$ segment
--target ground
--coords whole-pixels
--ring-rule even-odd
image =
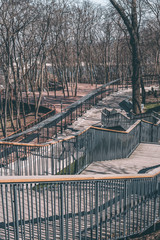
[[[32,112],[26,115],[26,124],[28,124],[32,122],[33,121],[35,121],[35,114]],[[7,136],[11,135],[13,132],[13,128],[11,127],[11,123],[12,122],[8,121],[7,126]],[[0,127],[0,139],[4,138],[3,137],[2,129]],[[24,124],[22,118],[22,114],[21,116],[21,120],[22,128]],[[40,117],[44,114],[42,113],[40,113],[39,112],[38,117]],[[14,118],[14,123],[16,123],[16,118]]]
[[[97,87],[102,86],[100,85],[95,85],[85,84],[79,83],[78,86],[77,96],[76,97],[71,95],[68,98],[67,93],[65,89],[65,98],[62,91],[62,90],[56,92],[56,97],[55,99],[54,92],[55,91],[50,91],[48,96],[47,92],[43,92],[42,97],[41,105],[48,108],[48,109],[52,110],[56,109],[56,113],[58,113],[65,108],[71,104],[78,100],[82,97],[86,95]],[[35,121],[35,116],[33,112],[29,113],[31,114],[26,115],[26,120],[27,124],[32,122]],[[13,129],[12,129],[10,121],[8,121],[7,132],[8,132],[8,136],[13,133]],[[34,103],[33,98],[33,97],[30,93],[29,100],[30,98],[29,102],[32,104]],[[1,127],[0,130],[0,139],[3,138],[3,135]],[[25,93],[24,94],[23,98],[24,102],[26,102]],[[43,113],[39,113],[39,117],[42,117]],[[23,127],[23,119],[21,122],[21,123]],[[71,90],[69,86],[69,90],[71,94]],[[37,98],[38,96],[38,91],[37,93]]]
[[[50,108],[54,106],[55,106],[56,110],[56,114],[57,113],[61,112],[61,106],[63,110],[64,109],[69,105],[80,99],[82,97],[86,95],[92,91],[93,90],[97,88],[95,87],[99,87],[102,85],[98,85],[92,84],[94,85],[89,84],[79,83],[78,86],[77,92],[77,96],[72,96],[71,90],[70,86],[69,89],[70,95],[68,98],[66,88],[65,91],[65,98],[62,91],[62,90],[56,92],[56,99],[55,96],[54,91],[50,91],[48,96],[47,92],[43,92],[42,97],[42,105],[44,105]],[[30,101],[33,102],[33,98],[31,94],[30,97]],[[37,93],[37,98],[38,96],[38,91]],[[24,97],[25,99],[25,96]]]
[[[147,89],[146,94],[146,102],[144,110],[147,111],[152,111],[153,108],[156,111],[160,112],[160,92],[157,88],[157,90],[151,90],[153,88],[149,87],[151,88]],[[155,96],[155,91],[156,91],[156,95]]]

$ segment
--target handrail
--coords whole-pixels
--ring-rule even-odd
[[[114,85],[114,84],[119,82],[121,80],[120,78],[108,83],[107,83],[96,89],[92,91],[88,94],[75,102],[64,109],[62,113],[59,113],[55,115],[52,117],[48,118],[40,123],[22,132],[15,135],[13,135],[9,137],[4,138],[3,141],[10,140],[17,138],[21,136],[38,130],[43,128],[43,127],[48,125],[54,121],[58,123],[59,122],[64,118],[69,111],[74,109],[79,106],[81,106],[81,104],[86,102],[88,100],[95,96],[97,95],[95,94],[101,93],[103,89],[107,87],[107,86]]]
[[[159,132],[159,124],[156,128],[152,123],[138,119],[127,131],[120,131],[109,129],[99,128],[92,126],[79,133],[74,136],[54,142],[43,144],[32,144],[0,142],[0,144],[9,145],[42,147],[60,143],[55,147],[37,148],[36,150],[31,148],[1,146],[1,157],[7,160],[3,170],[12,174],[12,170],[17,174],[23,174],[24,167],[31,176],[0,176],[0,183],[1,190],[0,203],[1,216],[0,229],[4,239],[13,237],[14,239],[29,238],[37,238],[41,239],[42,233],[45,239],[68,239],[93,238],[100,239],[106,236],[110,239],[126,238],[139,233],[145,230],[160,219],[159,212],[159,184],[160,168],[156,168],[148,173],[143,174],[85,175],[68,175],[69,174],[74,174],[67,170],[68,164],[74,163],[72,167],[74,167],[75,173],[79,173],[90,163],[97,160],[97,156],[102,155],[105,160],[128,157],[141,142],[141,135],[143,135],[143,141],[150,142],[150,129],[158,142],[157,129]],[[7,168],[8,163],[10,164],[15,157],[17,161],[12,168]],[[27,154],[32,154],[31,161],[28,165],[23,162],[28,161]],[[53,172],[48,170],[49,161],[50,161]],[[7,154],[13,154],[10,161]],[[36,165],[43,168],[36,171]],[[54,173],[57,162],[59,165],[57,169]],[[49,175],[52,174],[66,174],[66,175]],[[68,154],[63,156],[65,150]],[[61,166],[61,162],[66,164]],[[66,172],[63,171],[66,166]],[[111,141],[108,145],[109,138]],[[111,154],[107,155],[110,150]],[[112,154],[112,149],[115,154]]]
[[[160,173],[160,168],[156,173],[150,174],[122,174],[106,175],[108,174],[100,175],[77,175],[63,175],[45,176],[41,176],[37,175],[33,176],[1,176],[0,180],[0,184],[7,183],[24,183],[49,182],[53,182],[72,181],[83,181],[102,180],[112,180],[139,179],[153,178],[159,175]]]
[[[75,138],[77,136],[83,135],[82,134],[90,129],[95,129],[103,131],[113,132],[118,133],[122,133],[126,134],[132,131],[132,129],[136,126],[142,121],[144,120],[137,120],[129,129],[125,131],[121,131],[112,129],[103,128],[92,126],[90,126],[83,131],[78,134],[75,134],[74,136],[66,138],[52,142],[50,142],[46,144],[45,143],[39,144],[20,143],[16,142],[6,142],[0,141],[0,144],[5,145],[24,146],[39,147],[41,147],[48,146],[56,144],[63,141],[67,141],[67,140]],[[155,125],[155,124],[148,122],[147,123],[154,125]],[[147,121],[143,121],[145,122]]]
[[[101,155],[99,159],[101,160],[117,159],[127,157],[135,148],[139,143],[140,137],[140,133],[136,134],[137,130],[141,127],[140,121],[137,121],[135,125],[128,131],[129,136],[124,132],[118,134],[125,134],[124,141],[127,142],[129,138],[135,139],[132,142],[130,147],[125,148],[126,150],[122,151],[122,145],[119,146],[114,154],[106,153],[105,146],[99,146],[96,151],[96,146],[101,145],[101,139],[102,131],[104,130],[105,139],[110,142],[110,138],[107,140],[107,139],[112,131],[111,129],[101,129],[100,130],[95,127],[91,127],[87,129],[78,135],[73,136],[66,139],[59,140],[59,141],[44,145],[21,145],[21,143],[9,143],[9,144],[1,142],[0,144],[1,150],[1,163],[0,161],[1,169],[1,175],[39,175],[76,174],[80,173],[85,167],[92,162],[97,161],[97,159],[99,152],[104,151],[103,158]],[[116,130],[113,134],[115,140],[113,144],[118,144],[118,136]],[[93,137],[96,141],[91,141]],[[32,163],[34,166],[33,168]]]
[[[131,132],[133,128],[139,124],[142,120],[137,120],[135,123],[130,126],[130,128],[129,128],[125,131],[116,130],[112,129],[105,128],[101,128],[93,126],[90,127],[90,128],[104,131],[113,132],[118,133],[122,133],[126,134]]]

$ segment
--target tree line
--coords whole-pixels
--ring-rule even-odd
[[[23,115],[23,124],[26,125],[26,114],[23,99],[25,96],[29,106],[29,96],[34,97],[35,107],[35,118],[37,118],[43,91],[49,92],[50,86],[53,86],[55,98],[59,83],[64,94],[76,96],[79,83],[102,84],[117,78],[129,79],[138,77],[149,74],[156,75],[160,75],[160,5],[159,0],[128,0],[110,1],[105,7],[88,1],[79,2],[67,0],[0,0],[0,82],[1,86],[0,109],[0,124],[5,137],[7,134],[7,121],[11,122],[14,131],[21,127],[21,118]],[[138,41],[138,55],[134,57],[139,59],[138,71],[139,75],[135,75],[133,63],[133,40]],[[129,30],[129,26],[133,30],[135,34],[132,40]],[[139,88],[136,81],[135,86]],[[16,122],[13,120],[16,116]],[[135,111],[138,111],[136,106]]]

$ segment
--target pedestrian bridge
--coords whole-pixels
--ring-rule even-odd
[[[141,119],[137,119],[126,131],[120,131],[92,126],[84,131],[66,139],[42,144],[31,144],[0,141],[0,239],[70,239],[122,239],[142,232],[160,220],[160,186],[159,153],[160,127],[159,123],[154,123]]]

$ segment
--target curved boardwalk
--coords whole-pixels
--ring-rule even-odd
[[[126,174],[149,173],[159,166],[160,145],[152,144],[145,144],[141,143],[129,158],[102,162],[98,161],[92,164],[82,172],[83,176],[66,176],[67,181],[64,176],[44,176],[42,183],[39,176],[33,176],[26,177],[22,182],[22,176],[8,177],[6,184],[2,178],[0,188],[0,239],[70,239],[91,239],[117,239],[137,233],[142,231],[153,224],[160,212],[160,200],[157,189],[157,179],[153,177],[146,177],[144,182],[144,176],[125,178]],[[103,107],[118,108],[118,102],[124,99],[129,95],[127,90],[125,96],[123,92],[114,94],[108,99],[104,100],[90,110],[71,126],[71,132],[78,131],[87,127],[87,124],[91,125],[100,121],[100,112]],[[37,161],[37,156],[41,156],[46,162],[46,170],[48,165],[48,158],[53,156],[49,147],[46,151],[32,152],[31,156],[26,155],[28,160],[30,158],[31,162]],[[107,180],[101,176],[93,177],[97,174],[103,174],[103,176],[110,174]],[[74,156],[74,150],[71,158],[70,153],[72,149],[68,148],[69,158],[70,162]],[[25,159],[22,171],[26,171]],[[118,174],[123,174],[123,178],[119,178]],[[37,164],[38,166],[43,168],[42,164]],[[112,173],[115,177],[110,177]],[[64,180],[60,181],[58,177]],[[87,146],[86,143],[82,148]]]

